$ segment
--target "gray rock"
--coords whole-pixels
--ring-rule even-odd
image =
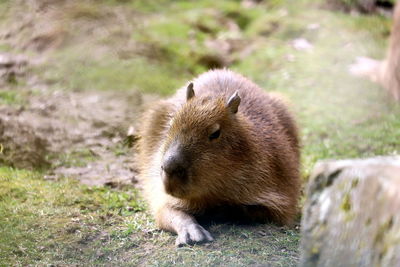
[[[400,266],[400,157],[379,157],[370,159],[358,160],[325,161],[316,164],[307,189],[307,198],[303,209],[302,222],[301,257],[300,266]]]

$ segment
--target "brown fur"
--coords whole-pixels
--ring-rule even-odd
[[[388,89],[391,94],[395,100],[400,101],[400,3],[397,3],[395,8],[394,15],[394,23],[392,28],[392,32],[390,38],[390,42],[387,56],[386,60],[382,63],[382,73],[381,82],[386,89]]]
[[[394,21],[390,38],[386,59],[381,61],[376,60],[369,58],[360,57],[357,61],[359,61],[350,68],[351,73],[360,76],[364,76],[368,78],[372,81],[380,84],[390,93],[394,100],[400,101],[400,2],[396,4],[393,16]]]
[[[199,227],[201,233],[208,232],[198,225],[192,215],[201,214],[210,209],[224,205],[245,207],[247,216],[259,221],[273,221],[279,224],[289,224],[296,214],[299,191],[299,144],[296,126],[285,106],[279,99],[269,95],[249,80],[228,70],[214,70],[199,76],[194,82],[195,96],[186,102],[186,87],[181,89],[171,98],[159,103],[145,114],[141,132],[142,138],[139,144],[140,175],[145,189],[145,195],[149,201],[157,223],[160,228],[178,233],[179,236],[188,235],[183,229],[188,225]],[[168,183],[167,193],[160,174],[164,154],[176,140],[184,147],[190,161],[189,182]],[[237,90],[241,99],[238,112],[234,115],[227,107],[227,100]],[[221,134],[217,141],[207,139],[216,124],[220,124]],[[195,235],[187,241],[176,241],[180,244],[189,242],[209,241]]]

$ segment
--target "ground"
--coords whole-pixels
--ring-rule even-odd
[[[299,225],[280,227],[273,225],[239,225],[224,223],[212,223],[207,227],[216,239],[212,244],[175,248],[173,234],[157,230],[140,193],[136,179],[135,152],[136,131],[140,114],[153,100],[170,95],[187,81],[212,67],[228,67],[249,77],[267,91],[279,94],[289,101],[301,129],[302,147],[302,178],[306,181],[315,162],[319,159],[361,157],[377,155],[400,154],[400,109],[379,86],[348,74],[350,66],[359,56],[383,59],[390,29],[390,21],[387,17],[344,13],[330,9],[323,1],[176,1],[116,1],[67,1],[0,1],[0,70],[1,78],[0,101],[0,211],[0,265],[108,265],[144,265],[167,266],[172,264],[194,266],[220,265],[231,266],[251,265],[294,266],[298,261]]]

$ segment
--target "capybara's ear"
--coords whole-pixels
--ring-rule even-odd
[[[187,101],[196,95],[195,94],[193,87],[194,86],[192,82],[187,86],[186,95],[186,99]]]
[[[229,99],[227,103],[227,107],[229,108],[232,113],[237,113],[239,105],[240,105],[241,99],[238,93],[238,91],[236,91]]]

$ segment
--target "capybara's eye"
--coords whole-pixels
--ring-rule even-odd
[[[209,137],[210,140],[216,139],[220,136],[220,132],[221,132],[219,128],[218,130],[212,133]]]

